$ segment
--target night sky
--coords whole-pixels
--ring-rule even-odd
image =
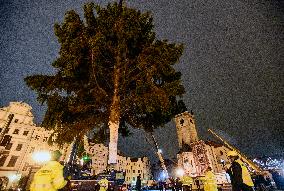
[[[171,42],[183,43],[185,47],[184,53],[176,67],[183,74],[182,79],[187,93],[183,98],[189,110],[194,112],[196,119],[197,129],[202,139],[212,138],[207,132],[207,128],[212,128],[240,150],[249,156],[284,154],[283,99],[283,93],[284,13],[283,15],[284,5],[281,1],[256,0],[138,0],[130,0],[127,4],[143,11],[150,10],[154,18],[155,29],[158,39],[167,39]],[[54,22],[63,22],[65,11],[73,9],[82,14],[82,5],[88,1],[70,0],[53,1],[49,0],[0,0],[0,103],[1,107],[8,105],[10,101],[24,101],[32,106],[37,124],[41,122],[45,108],[37,102],[35,93],[25,85],[23,78],[33,74],[52,74],[54,70],[51,65],[58,55],[59,45],[53,31]],[[132,136],[127,138],[120,138],[119,147],[124,153],[133,156],[147,155],[154,159],[154,154],[141,131],[135,128]],[[171,123],[164,128],[156,130],[155,134],[166,158],[173,158],[177,151],[177,144],[175,126]],[[111,1],[93,1],[102,5]]]

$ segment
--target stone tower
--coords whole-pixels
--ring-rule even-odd
[[[193,114],[186,111],[182,113],[175,116],[175,121],[177,132],[179,148],[182,148],[184,144],[189,145],[194,142],[198,141],[198,137],[195,124],[194,116]]]

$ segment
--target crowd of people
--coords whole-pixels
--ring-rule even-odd
[[[274,180],[276,188],[280,190],[284,189],[284,179],[277,171],[271,171],[271,178],[262,174],[257,174],[256,176],[252,177],[248,169],[234,150],[227,153],[230,164],[226,168],[226,173],[228,173],[230,177],[232,187],[232,191],[251,191],[256,190],[263,191],[272,190],[272,183]],[[121,187],[121,191],[125,191],[134,189],[140,191],[145,189],[149,190],[154,189],[158,190],[187,191],[193,190],[193,185],[195,185],[195,189],[200,190],[201,183],[204,191],[218,191],[216,177],[209,166],[202,177],[193,179],[190,173],[186,172],[181,178],[170,178],[165,181],[161,181],[157,182],[153,181],[147,186],[142,188],[142,183],[140,174],[137,178],[135,188],[132,187],[125,184]],[[63,166],[58,162],[61,155],[60,151],[54,151],[52,154],[52,159],[35,174],[32,182],[30,188],[31,191],[56,191],[61,189],[70,190],[68,182],[70,184],[69,178],[64,176],[63,170]],[[98,183],[98,188],[95,190],[104,191],[109,190],[107,178],[103,178]]]

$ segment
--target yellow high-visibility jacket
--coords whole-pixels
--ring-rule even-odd
[[[201,180],[203,181],[204,187],[204,191],[215,191],[219,190],[217,188],[217,184],[215,176],[213,172],[212,171],[208,171],[205,173],[205,177],[202,177]]]
[[[34,178],[32,182],[30,187],[30,191],[56,191],[59,189],[63,188],[67,183],[63,176],[63,167],[59,162],[55,161],[49,161],[48,163],[41,168],[35,173]]]
[[[100,190],[98,191],[106,191],[108,188],[108,181],[105,177],[104,179],[102,179],[98,182],[100,186]]]
[[[181,180],[182,184],[182,185],[186,185],[189,186],[193,184],[193,180],[192,177],[188,176],[189,175],[184,175]]]
[[[247,168],[244,164],[240,159],[237,159],[235,162],[239,163],[242,169],[242,175],[243,183],[247,185],[252,187],[253,185],[254,187],[254,184],[251,177],[249,172]]]

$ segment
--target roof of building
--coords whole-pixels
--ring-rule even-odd
[[[208,140],[204,142],[206,143],[205,144],[210,146],[214,146],[216,148],[217,147],[221,147],[224,145],[222,144],[214,141]]]

